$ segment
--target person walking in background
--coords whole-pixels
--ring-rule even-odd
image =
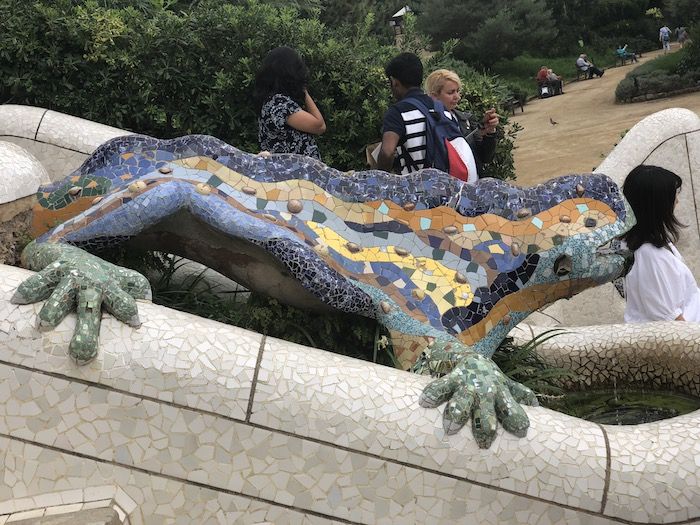
[[[439,100],[457,119],[463,134],[471,150],[475,160],[478,174],[482,173],[484,164],[491,162],[495,155],[498,138],[496,132],[500,120],[494,108],[487,109],[481,122],[474,119],[471,113],[458,110],[457,106],[461,98],[461,80],[455,71],[440,69],[431,73],[425,80],[425,92],[435,100]]]
[[[677,39],[678,42],[681,49],[683,48],[685,43],[688,39],[688,34],[686,28],[681,26],[678,30]]]
[[[601,70],[594,65],[588,58],[586,54],[582,53],[576,61],[576,66],[582,71],[586,72],[589,79],[591,79],[594,74],[599,77],[602,77],[604,73],[604,70]]]
[[[670,50],[670,46],[671,30],[665,25],[659,29],[659,40],[662,44],[663,49],[665,54]]]
[[[624,316],[625,322],[632,323],[674,320],[700,322],[700,291],[694,276],[673,244],[678,238],[681,225],[674,213],[683,180],[673,172],[659,167],[640,165],[633,169],[626,178],[623,187],[623,193],[634,212],[637,222],[623,237],[629,249],[634,252],[634,262],[624,281],[626,304]]]
[[[288,47],[279,47],[270,51],[264,59],[255,79],[255,98],[260,112],[258,137],[261,150],[277,153],[293,153],[315,158],[320,160],[320,153],[313,135],[322,135],[327,130],[324,118],[307,90],[309,75],[308,69],[300,55],[294,50]]]

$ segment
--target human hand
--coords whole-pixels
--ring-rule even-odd
[[[483,127],[481,131],[482,136],[495,133],[495,132],[500,121],[499,115],[496,112],[495,108],[490,108],[485,112],[482,123]]]

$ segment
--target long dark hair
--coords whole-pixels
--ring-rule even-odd
[[[677,193],[682,185],[682,179],[671,171],[655,166],[639,165],[628,174],[623,185],[623,193],[635,213],[637,224],[623,236],[629,248],[635,250],[645,243],[650,243],[659,248],[665,247],[678,239],[679,229],[684,226],[675,216],[674,210]]]
[[[270,51],[265,57],[256,75],[254,98],[259,110],[269,98],[278,93],[287,95],[302,106],[306,98],[304,92],[308,84],[309,76],[308,69],[300,55],[294,49],[287,47],[279,47]]]

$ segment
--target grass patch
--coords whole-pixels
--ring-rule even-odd
[[[626,75],[627,77],[634,76],[639,76],[648,74],[654,71],[664,71],[668,73],[675,73],[678,69],[679,64],[683,58],[684,53],[680,52],[676,52],[660,56],[656,58],[638,66]]]
[[[542,399],[560,398],[566,394],[560,385],[566,380],[576,379],[577,375],[570,370],[549,366],[537,353],[537,347],[548,340],[564,333],[561,329],[554,328],[541,333],[528,342],[522,345],[516,345],[511,337],[505,338],[492,357],[494,361],[508,377],[528,387]]]

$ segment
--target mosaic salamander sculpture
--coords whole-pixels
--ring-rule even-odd
[[[139,326],[135,299],[149,296],[148,282],[140,274],[114,266],[84,251],[123,242],[178,254],[205,264],[249,287],[302,307],[338,309],[375,318],[389,328],[397,357],[404,367],[445,373],[426,387],[420,404],[432,407],[448,401],[442,420],[447,433],[457,432],[471,416],[475,440],[487,448],[494,438],[498,419],[512,433],[523,436],[530,422],[519,403],[537,404],[533,392],[507,378],[489,358],[512,327],[538,307],[617,277],[625,264],[623,256],[598,249],[631,227],[634,219],[617,186],[604,175],[568,176],[525,190],[495,179],[484,179],[472,187],[431,168],[405,177],[377,171],[342,173],[310,158],[293,155],[252,156],[209,136],[190,136],[168,141],[130,135],[106,142],[75,172],[62,181],[39,189],[33,227],[38,238],[22,254],[27,267],[39,272],[21,285],[12,299],[19,304],[48,299],[39,314],[39,325],[53,327],[70,311],[77,308],[78,322],[69,352],[80,363],[96,356],[102,305],[121,320]]]

